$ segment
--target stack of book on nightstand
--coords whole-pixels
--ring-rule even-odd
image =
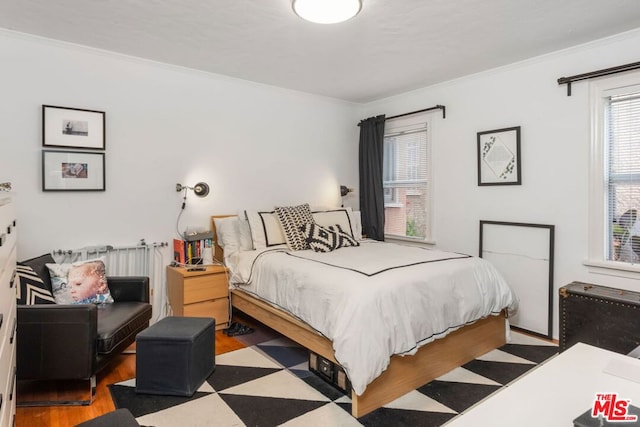
[[[204,232],[185,234],[185,240],[177,239],[173,239],[173,247],[174,249],[173,260],[180,265],[210,264],[213,244],[213,232],[209,231]]]

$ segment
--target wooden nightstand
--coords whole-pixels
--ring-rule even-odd
[[[166,270],[167,280],[168,299],[175,316],[206,317],[214,317],[216,322],[216,329],[223,329],[229,327],[229,291],[226,268],[222,266],[207,266],[205,271],[188,271],[184,268],[168,266]]]

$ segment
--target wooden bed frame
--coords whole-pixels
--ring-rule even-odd
[[[351,395],[353,416],[359,418],[380,407],[489,351],[504,345],[506,341],[506,322],[504,313],[498,316],[490,316],[460,329],[421,347],[414,356],[392,356],[388,368],[368,386],[362,395],[357,395],[352,390]],[[293,316],[239,289],[232,289],[231,294],[232,306],[275,330],[313,352],[336,363],[332,342],[305,323]],[[215,240],[215,258],[222,261],[222,249]],[[212,229],[216,238],[214,219],[231,215],[211,216]]]

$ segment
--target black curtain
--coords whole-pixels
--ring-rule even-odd
[[[383,148],[385,115],[381,115],[360,121],[359,155],[359,174],[360,208],[361,212],[363,233],[369,238],[384,241],[384,205],[383,182]]]

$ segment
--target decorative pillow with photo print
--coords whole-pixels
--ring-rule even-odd
[[[68,264],[46,264],[50,273],[53,293],[56,303],[61,304],[83,304],[92,303],[96,304],[113,302],[107,283],[104,260],[101,258]]]

